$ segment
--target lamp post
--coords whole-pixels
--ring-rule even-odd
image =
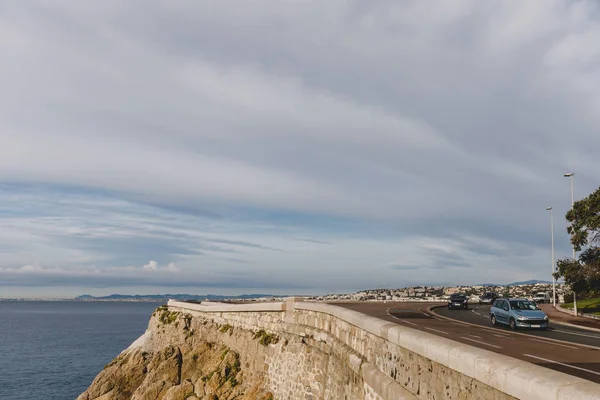
[[[572,209],[574,209],[574,174],[575,173],[571,172],[569,173],[565,173],[564,176],[570,178],[571,186]],[[577,304],[576,293],[577,292],[573,291],[574,303],[574,314],[577,315]],[[573,243],[572,249],[573,259],[575,262],[576,258],[576,254],[575,245]]]
[[[546,208],[546,210],[550,211],[551,233],[551,257],[552,269],[551,267],[552,275],[552,300],[553,306],[556,306],[556,300],[555,279],[554,275],[555,271],[555,264],[554,241],[554,236],[553,213],[553,206],[552,208],[551,206]]]

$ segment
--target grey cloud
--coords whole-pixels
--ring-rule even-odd
[[[412,265],[393,265],[389,267],[391,268],[391,269],[403,271],[414,271],[427,268],[427,267],[416,266]]]
[[[437,260],[432,263],[425,264],[421,265],[393,265],[389,267],[394,270],[403,271],[421,271],[429,273],[431,271],[458,268],[467,268],[466,263],[456,262],[442,262]]]
[[[229,257],[218,257],[222,260],[231,262],[237,264],[253,264],[253,263],[247,260],[237,258]]]
[[[415,264],[395,264],[390,266],[391,269],[403,271],[421,271],[426,272],[430,270],[441,270],[459,268],[469,268],[474,264],[464,256],[460,254],[457,250],[451,249],[433,247],[429,245],[427,246],[422,246],[421,252],[424,256],[422,262],[417,265]]]
[[[113,262],[118,258],[164,260],[213,252],[225,255],[250,249],[284,253],[286,249],[256,241],[212,237],[213,225],[246,222],[245,233],[257,229],[254,218],[236,218],[243,210],[262,209],[293,214],[296,220],[282,221],[268,216],[255,218],[272,224],[289,239],[335,230],[328,253],[341,237],[410,239],[416,236],[457,240],[457,255],[428,252],[426,266],[456,266],[518,262],[546,268],[539,252],[548,247],[547,204],[556,208],[557,249],[568,252],[562,217],[570,204],[568,183],[561,174],[575,169],[577,198],[596,189],[600,122],[596,110],[600,100],[600,55],[597,51],[600,6],[596,2],[556,0],[530,4],[468,1],[429,5],[420,1],[370,3],[335,0],[327,3],[259,1],[235,6],[220,2],[146,2],[144,7],[112,0],[92,4],[65,0],[47,7],[25,2],[6,3],[0,16],[0,86],[0,181],[53,187],[86,188],[114,195],[112,204],[78,203],[78,220],[127,209],[135,221],[127,230],[137,238],[124,239],[72,236],[56,239],[61,246],[102,253]],[[10,213],[35,218],[68,214],[67,206],[55,197],[46,201],[24,196],[21,208]],[[25,231],[48,238],[54,234],[35,230],[28,224]],[[152,206],[171,213],[151,217]],[[305,223],[307,232],[295,232],[289,227]],[[352,224],[331,224],[332,218],[348,219]],[[196,222],[206,223],[201,236],[197,233]],[[156,227],[158,219],[166,226],[163,233]],[[473,242],[468,237],[486,239]]]
[[[502,243],[502,246],[493,246],[481,243],[474,242],[463,239],[462,248],[470,252],[483,255],[499,257],[516,256],[531,256],[535,251],[535,247],[525,241],[520,242],[508,239],[504,239],[502,242],[498,242],[498,244]],[[535,244],[540,246],[545,244],[536,240]]]
[[[463,267],[468,266],[471,264],[463,255],[459,254],[457,250],[447,250],[436,248],[424,248],[423,251],[427,256],[431,258],[433,263],[435,267],[439,268],[454,267]]]
[[[138,276],[99,276],[91,277],[87,276],[53,275],[10,275],[0,273],[1,281],[0,286],[46,287],[59,286],[81,286],[103,288],[117,288],[127,286],[143,286],[180,287],[217,288],[224,289],[249,288],[294,289],[304,289],[308,287],[297,282],[281,281],[267,281],[260,278],[232,279],[222,278],[218,280],[208,280],[197,277],[184,277],[180,276],[168,279],[163,276],[148,277]]]
[[[228,244],[233,245],[245,247],[261,249],[275,251],[283,251],[280,249],[274,248],[253,243],[244,241],[234,240],[222,239],[206,238],[206,241],[214,243]]]
[[[331,244],[331,243],[326,241],[313,239],[305,238],[300,238],[299,241],[308,242],[306,243],[323,244]]]
[[[206,254],[198,249],[201,246],[194,247],[173,239],[163,238],[146,238],[142,237],[128,238],[121,238],[117,237],[109,238],[89,238],[81,237],[77,238],[71,236],[62,238],[62,244],[74,248],[92,251],[98,254],[103,254],[108,257],[103,264],[114,265],[115,262],[131,264],[138,264],[143,261],[148,259],[152,259],[163,262],[177,261],[180,256],[199,255]]]

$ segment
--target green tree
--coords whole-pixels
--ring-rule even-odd
[[[600,187],[585,198],[576,202],[573,208],[567,212],[566,219],[571,224],[567,227],[567,231],[571,236],[571,242],[577,251],[581,252],[577,260],[567,259],[562,259],[557,262],[558,271],[555,275],[556,278],[564,278],[565,282],[578,294],[586,295],[597,295],[600,291]]]

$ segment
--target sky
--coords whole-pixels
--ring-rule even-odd
[[[0,2],[0,297],[57,297],[119,293],[316,294],[421,285],[504,283],[530,279],[551,280],[550,214],[545,207],[554,206],[556,259],[571,256],[564,215],[571,205],[570,183],[562,174],[575,171],[575,198],[582,198],[598,188],[600,132],[600,3],[561,0],[497,1],[394,1],[121,1],[84,2],[73,0]]]

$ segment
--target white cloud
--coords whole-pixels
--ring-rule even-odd
[[[148,271],[156,271],[158,270],[158,266],[156,261],[150,261],[149,263],[144,265],[143,268],[144,269]]]
[[[158,263],[155,261],[150,260],[147,264],[146,264],[142,267],[145,271],[156,272],[161,272],[165,271],[172,272],[178,272],[181,270],[180,269],[176,267],[175,263],[171,262],[166,266],[164,267],[159,267]]]

